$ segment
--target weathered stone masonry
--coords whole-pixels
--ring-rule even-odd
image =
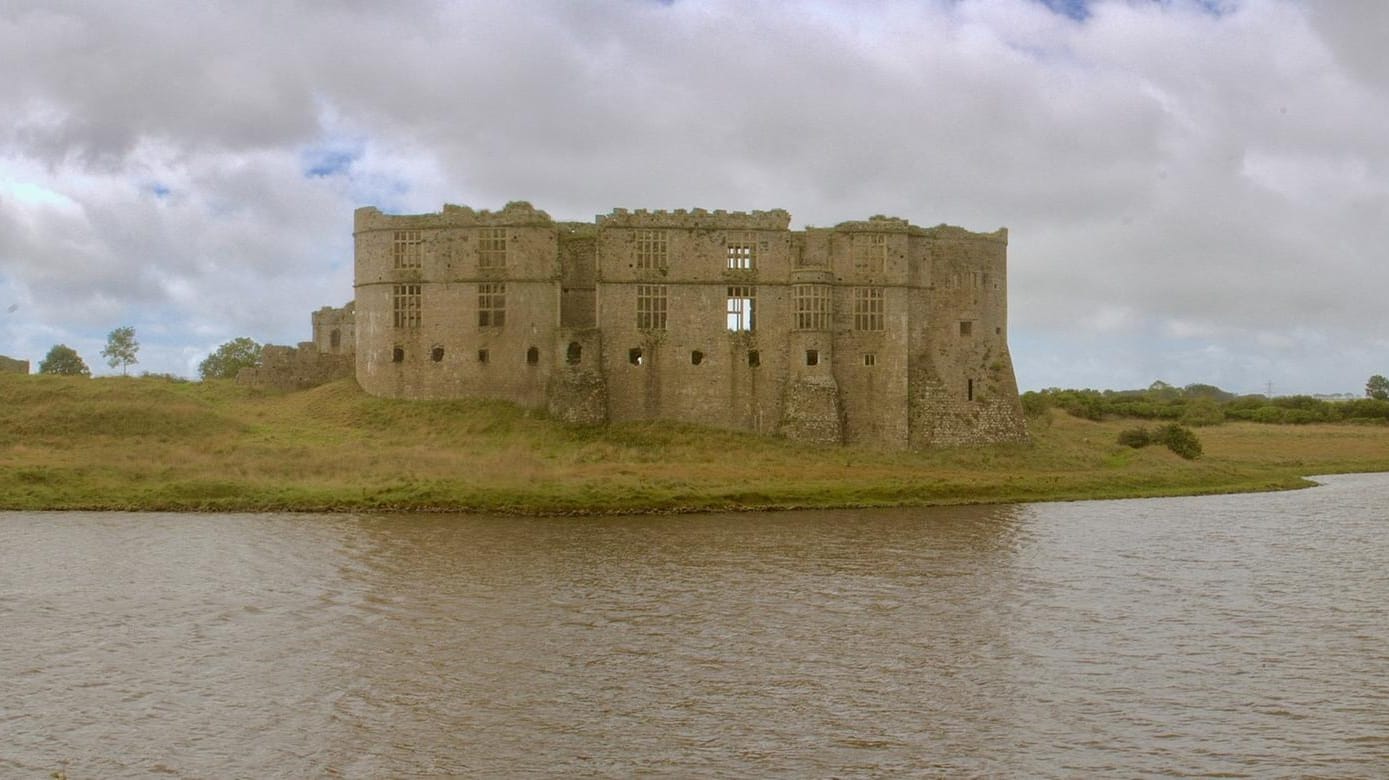
[[[787,211],[613,211],[591,223],[554,222],[546,213],[518,201],[495,213],[446,204],[439,214],[391,215],[366,207],[355,212],[355,310],[323,310],[314,320],[317,350],[332,353],[331,330],[355,335],[356,377],[369,394],[404,398],[488,397],[549,410],[555,417],[578,422],[668,419],[785,435],[814,442],[870,444],[896,449],[1025,439],[1025,432],[1006,335],[1006,230],[983,234],[944,225],[926,229],[889,216],[791,232]]]

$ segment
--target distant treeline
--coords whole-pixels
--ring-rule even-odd
[[[1178,387],[1156,382],[1145,390],[1046,389],[1022,394],[1023,409],[1030,416],[1038,415],[1051,408],[1060,408],[1077,417],[1094,420],[1108,418],[1132,418],[1150,420],[1169,420],[1192,426],[1216,425],[1231,420],[1243,420],[1263,423],[1298,424],[1351,421],[1389,423],[1389,401],[1371,398],[1337,401],[1302,395],[1268,397],[1263,395],[1235,395],[1212,385],[1198,384]]]

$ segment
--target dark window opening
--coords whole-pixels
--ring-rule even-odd
[[[704,358],[704,353],[701,351],[695,350],[691,352],[691,361],[692,365],[700,365]]]
[[[578,342],[571,342],[568,346],[566,353],[566,362],[571,365],[575,365],[581,363],[582,347]]]
[[[441,346],[434,346],[431,351],[431,360],[434,362],[440,362],[444,359],[445,349]]]
[[[539,363],[539,350],[535,347],[531,347],[527,350],[526,357],[527,364],[534,365]]]
[[[758,350],[750,350],[747,354],[747,359],[749,367],[756,367],[760,366],[760,354]]]
[[[477,359],[479,363],[485,364],[489,362],[489,351],[486,349],[479,349],[477,355]]]
[[[959,330],[960,336],[965,337],[972,335],[972,329],[973,321],[960,321],[959,326]]]
[[[972,401],[974,400],[974,379],[967,379],[967,400]]]
[[[628,358],[630,363],[633,365],[639,366],[643,364],[643,352],[641,348],[630,348]]]
[[[341,332],[337,329],[333,329],[330,334],[330,347],[333,349],[338,349],[341,344]]]
[[[870,367],[876,365],[876,357],[875,353],[865,353],[863,356],[863,364]]]
[[[805,351],[805,362],[807,366],[818,366],[819,358],[818,350],[811,349]]]
[[[397,346],[393,348],[392,355],[392,362],[397,363],[402,363],[405,358],[405,350],[401,347]]]
[[[996,335],[1001,335],[1001,327],[996,327],[995,330]]]

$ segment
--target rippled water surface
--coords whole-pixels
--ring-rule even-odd
[[[524,519],[475,516],[342,516],[0,513],[0,776],[41,777],[64,767],[71,778],[160,775],[195,777],[479,775],[657,776],[1064,776],[1164,774],[1389,777],[1389,475],[1335,476],[1315,490],[1266,495],[947,509],[636,518]]]

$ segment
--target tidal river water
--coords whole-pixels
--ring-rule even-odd
[[[0,513],[0,777],[230,777],[579,776],[763,777],[982,776],[1053,777],[1180,775],[1389,777],[1389,475],[1330,476],[1318,489],[1265,495],[908,510],[545,519],[458,515],[336,516],[65,513]]]

